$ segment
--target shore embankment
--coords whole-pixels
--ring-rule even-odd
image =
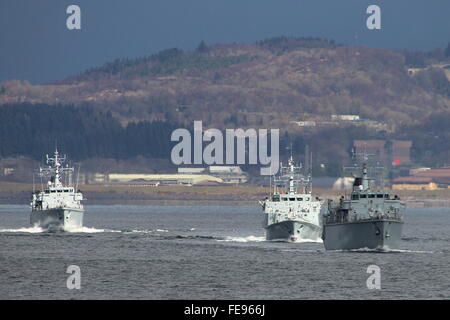
[[[129,205],[257,205],[259,201],[270,195],[269,187],[242,185],[210,186],[154,186],[132,185],[109,185],[91,184],[89,185],[80,185],[79,189],[83,192],[87,205],[106,204],[116,205],[120,204]],[[386,190],[393,195],[397,195],[406,203],[407,207],[422,208],[450,208],[450,189],[442,189],[440,190]],[[0,204],[29,204],[33,185],[24,183],[0,182]],[[338,199],[343,192],[334,190],[315,188],[313,195],[322,199]]]

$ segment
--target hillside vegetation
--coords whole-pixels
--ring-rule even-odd
[[[309,146],[314,155],[313,171],[315,175],[339,175],[343,164],[348,160],[354,139],[404,139],[413,141],[412,156],[415,165],[438,166],[449,164],[450,88],[450,44],[445,50],[439,49],[428,52],[412,52],[341,46],[329,41],[313,38],[288,38],[280,37],[249,44],[221,44],[209,46],[202,42],[194,52],[171,49],[136,59],[119,59],[51,84],[33,85],[25,81],[7,81],[0,84],[0,158],[26,156],[39,160],[43,153],[51,152],[57,137],[59,145],[75,159],[90,161],[93,172],[109,170],[94,166],[101,162],[105,167],[126,168],[131,163],[141,163],[144,171],[175,170],[170,163],[170,133],[176,128],[183,126],[192,129],[193,120],[203,120],[203,127],[230,128],[279,128],[281,132],[280,150],[281,156],[287,156],[290,144],[301,161],[305,145]],[[303,120],[329,122],[332,114],[357,114],[363,119],[372,120],[375,126],[341,124],[302,128],[291,122]],[[257,169],[244,166],[248,171]]]
[[[314,115],[325,117],[335,114],[358,114],[362,117],[387,123],[396,126],[406,124],[410,125],[428,116],[433,112],[447,112],[450,108],[450,84],[446,75],[449,69],[440,68],[447,59],[445,50],[425,54],[406,52],[398,52],[362,47],[337,46],[333,42],[312,38],[285,38],[281,37],[250,44],[228,44],[207,46],[203,41],[194,52],[184,52],[178,49],[170,49],[150,56],[134,59],[120,59],[92,69],[54,84],[32,85],[26,82],[10,81],[0,84],[0,103],[30,102],[34,103],[87,105],[110,111],[124,123],[137,120],[158,120],[190,123],[194,120],[203,120],[205,124],[221,128],[225,126],[284,127],[291,120],[299,120]],[[407,71],[410,67],[415,69],[414,76]]]

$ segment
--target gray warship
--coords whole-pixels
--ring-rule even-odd
[[[274,186],[273,193],[271,185],[271,197],[259,202],[262,206],[264,215],[263,227],[266,229],[266,240],[291,241],[320,241],[322,232],[320,211],[321,207],[320,201],[313,199],[311,192],[311,176],[306,176],[301,173],[301,166],[295,166],[292,156],[290,156],[287,168],[281,164],[278,176],[274,177]],[[284,189],[280,193],[280,186]]]
[[[62,165],[66,160],[66,156],[60,156],[56,148],[56,150],[53,157],[46,156],[48,166],[44,168],[39,168],[38,175],[41,179],[41,183],[42,191],[33,191],[32,197],[30,221],[31,225],[47,229],[55,229],[64,230],[76,228],[81,228],[83,224],[84,209],[82,204],[83,196],[81,192],[76,190],[73,179],[74,168]]]
[[[398,248],[401,237],[403,222],[401,211],[405,206],[397,196],[391,197],[389,193],[371,191],[369,184],[369,180],[366,161],[360,168],[361,172],[360,176],[355,178],[351,194],[346,199],[343,195],[336,204],[333,200],[328,200],[328,207],[324,215],[323,232],[323,241],[326,250],[338,250],[371,249],[379,250],[394,249]]]

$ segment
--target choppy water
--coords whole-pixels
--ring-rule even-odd
[[[80,230],[52,233],[29,226],[29,208],[25,206],[3,205],[0,209],[0,299],[7,299],[259,299],[406,299],[450,298],[450,209],[409,209],[406,214],[401,250],[381,253],[363,251],[345,252],[325,251],[321,243],[292,243],[266,242],[261,224],[262,216],[259,207],[206,206],[202,207],[164,206],[86,206],[85,227]],[[381,269],[381,290],[369,290],[366,285],[368,265],[377,264]],[[81,290],[68,290],[66,285],[68,265],[78,265],[81,270]]]

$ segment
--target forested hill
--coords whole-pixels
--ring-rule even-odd
[[[133,121],[142,120],[190,123],[194,120],[203,120],[205,124],[221,128],[230,126],[253,127],[285,127],[292,120],[302,120],[313,117],[326,118],[333,114],[358,114],[362,118],[383,122],[393,127],[417,124],[435,112],[448,112],[450,108],[450,84],[449,79],[450,47],[425,53],[399,52],[361,47],[340,46],[328,41],[312,38],[287,38],[279,37],[251,44],[230,44],[208,45],[203,42],[192,53],[173,48],[153,55],[134,59],[120,59],[86,71],[57,83],[45,85],[31,85],[27,82],[9,81],[0,84],[0,104],[23,102],[35,103],[84,105],[91,106],[105,112],[109,111],[124,124]]]
[[[124,127],[108,112],[99,111],[88,107],[76,107],[68,105],[22,104],[0,106],[0,158],[10,157],[25,156],[40,160],[44,154],[53,151],[56,143],[75,160],[82,160],[92,158],[126,159],[141,156],[152,158],[170,158],[171,143],[170,138],[172,131],[180,126],[159,121],[151,122],[142,121],[137,123],[130,123]]]
[[[39,159],[54,148],[55,139],[73,159],[128,159],[139,156],[152,160],[152,166],[158,170],[158,158],[170,165],[170,134],[176,128],[183,127],[192,128],[193,120],[203,120],[204,127],[229,128],[279,128],[281,132],[280,152],[283,156],[291,143],[301,159],[305,146],[309,145],[315,157],[316,175],[339,175],[342,164],[349,160],[349,152],[355,139],[401,139],[413,141],[412,155],[415,165],[438,166],[449,164],[450,134],[448,129],[450,125],[450,47],[419,53],[341,46],[329,41],[312,38],[275,38],[252,44],[234,44],[208,45],[203,42],[192,53],[170,48],[156,54],[134,59],[119,59],[52,84],[32,85],[27,82],[11,81],[0,83],[0,158],[26,156]],[[327,123],[334,114],[354,114],[374,125],[339,125],[301,128],[292,121],[308,120]]]

